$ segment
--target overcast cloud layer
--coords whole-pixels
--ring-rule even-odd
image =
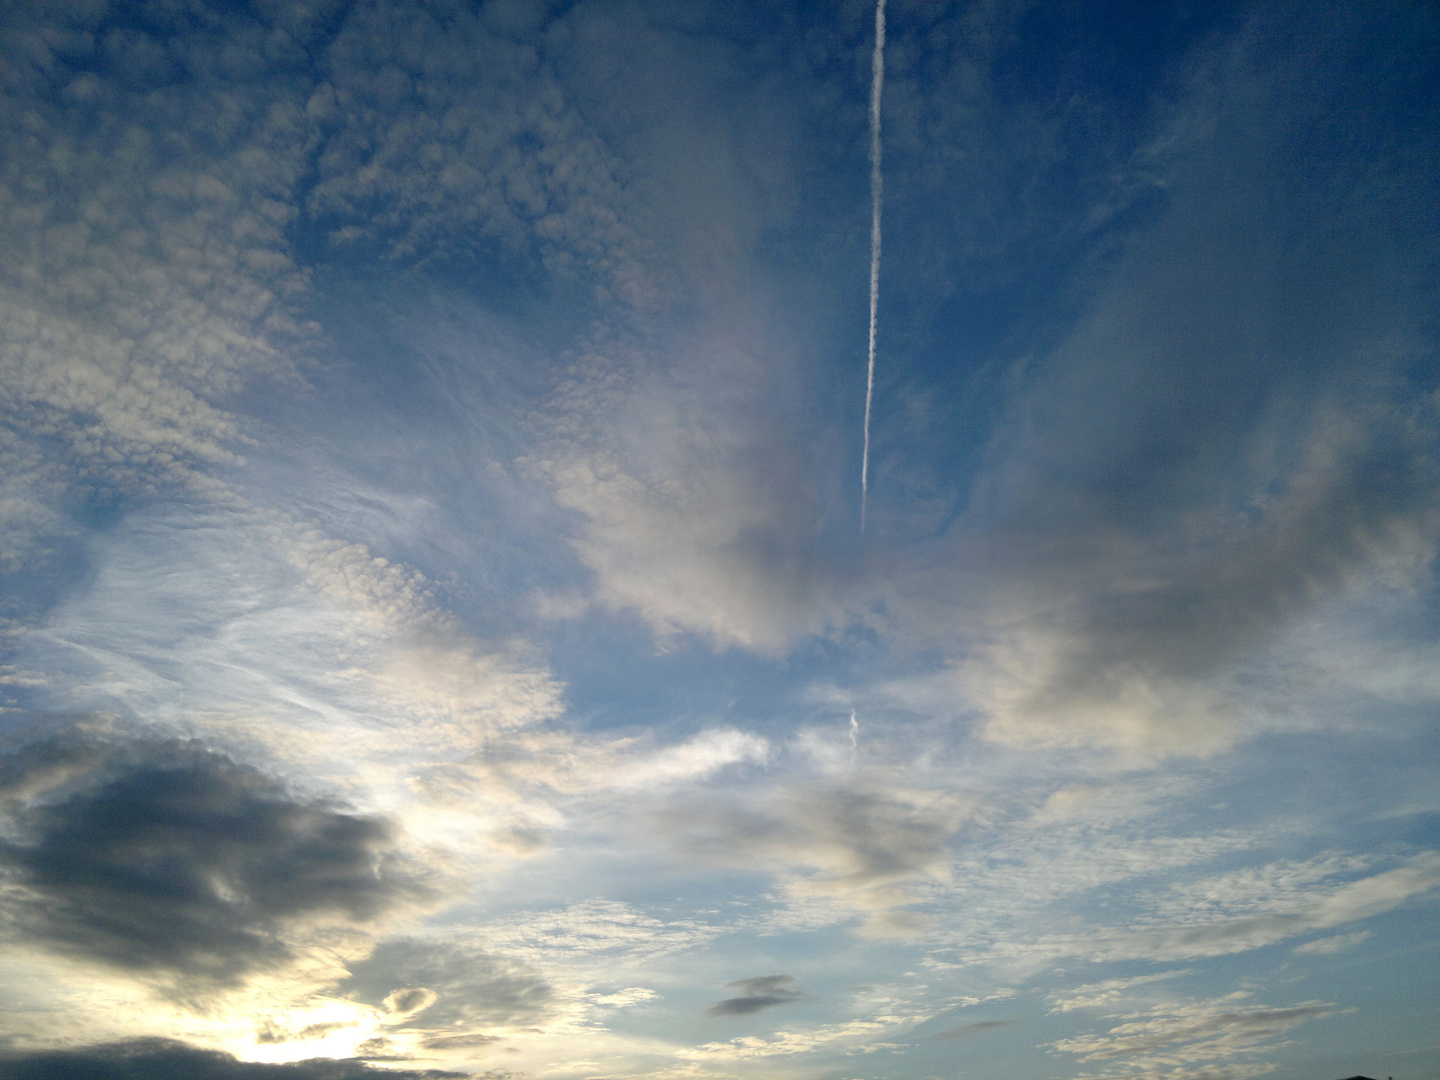
[[[571,0],[67,0],[0,8],[0,987],[0,1074],[33,1080],[357,1080],[360,1076],[896,1080],[962,1075],[1120,1080],[1440,1079],[1433,1027],[1440,959],[1440,604],[1435,561],[1440,535],[1440,10],[1432,3],[887,3],[883,105],[884,231],[864,534],[860,490],[869,309],[872,6]]]

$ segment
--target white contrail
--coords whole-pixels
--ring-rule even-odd
[[[881,101],[884,71],[885,0],[877,0],[875,19],[875,39],[872,60],[872,83],[870,105],[870,151],[872,208],[869,295],[869,320],[868,359],[861,482],[862,492],[860,531],[864,533],[868,492],[868,465],[875,362],[881,235],[882,177],[881,164]]]
[[[850,764],[853,768],[855,764],[858,751],[858,742],[859,726],[855,712],[852,708],[850,719]]]

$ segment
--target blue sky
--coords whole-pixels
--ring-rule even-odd
[[[867,3],[77,1],[3,8],[0,128],[0,1060],[7,1075],[339,1080],[378,1075],[730,1080],[1429,1078],[1440,1076],[1437,1001],[1440,428],[1436,322],[1440,15],[1434,4],[888,3],[882,108],[883,236],[865,532],[860,529],[871,219],[869,98],[875,9]]]

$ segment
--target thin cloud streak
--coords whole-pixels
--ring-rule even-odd
[[[869,115],[870,119],[871,208],[868,353],[861,482],[862,488],[860,531],[864,534],[868,494],[868,466],[870,450],[870,434],[875,365],[880,261],[881,255],[881,220],[883,189],[881,125],[881,107],[884,72],[885,18],[885,0],[877,0],[875,16],[875,37],[872,61],[872,80]]]

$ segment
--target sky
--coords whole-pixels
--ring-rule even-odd
[[[1308,1080],[1440,1078],[1440,231],[1440,9],[1434,2],[889,0],[877,113],[871,0],[52,0],[0,8],[0,1075],[19,1080],[639,1080]]]

